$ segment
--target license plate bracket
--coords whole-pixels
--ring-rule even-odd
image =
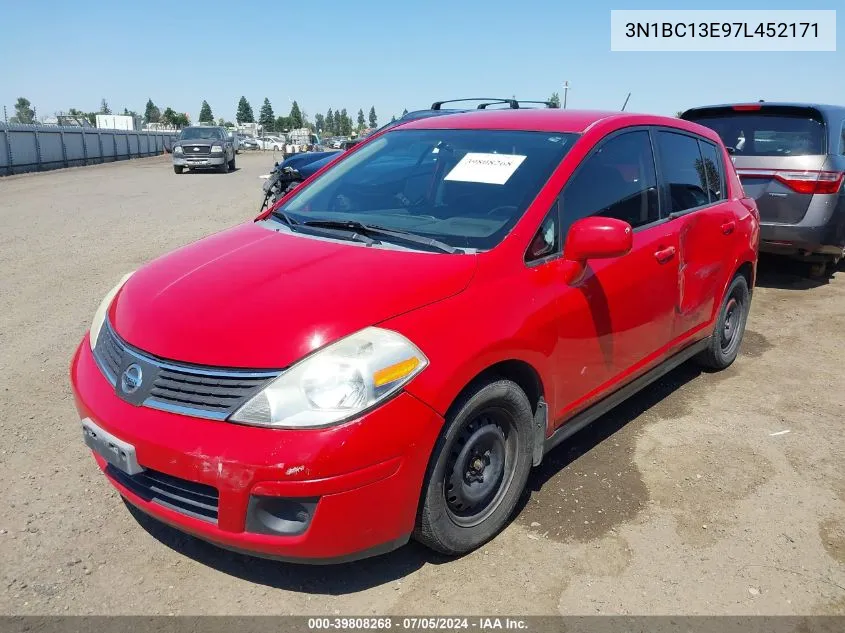
[[[87,446],[113,466],[130,476],[139,474],[145,470],[138,462],[135,449],[133,445],[118,438],[102,429],[89,418],[81,420],[84,441]]]

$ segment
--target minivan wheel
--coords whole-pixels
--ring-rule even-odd
[[[697,358],[700,364],[710,369],[721,370],[730,366],[737,357],[745,329],[750,305],[750,293],[747,282],[744,276],[738,274],[732,281],[724,298],[716,321],[716,325],[710,340],[710,344]]]
[[[414,536],[416,540],[441,553],[452,555],[464,554],[482,545],[502,529],[511,516],[526,483],[532,462],[532,409],[527,397],[518,385],[506,379],[495,379],[474,385],[453,406],[432,455],[425,482]]]

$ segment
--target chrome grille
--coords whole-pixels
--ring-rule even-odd
[[[119,338],[108,322],[104,322],[94,352],[95,359],[104,376],[116,389],[117,395],[134,404],[191,416],[219,420],[225,420],[268,382],[279,375],[280,371],[254,371],[238,369],[226,369],[185,364],[157,358],[133,347]],[[131,364],[137,364],[141,367],[143,378],[141,388],[130,396],[123,393],[118,383],[120,375]]]
[[[195,156],[200,157],[208,157],[211,153],[209,145],[202,145],[186,144],[182,144],[184,154],[187,157]]]

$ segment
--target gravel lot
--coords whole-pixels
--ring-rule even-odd
[[[101,475],[83,444],[68,382],[68,361],[103,294],[126,272],[170,249],[255,216],[260,200],[260,175],[273,164],[270,154],[240,154],[235,173],[174,175],[166,157],[0,179],[0,391],[3,405],[0,414],[0,613],[237,614],[596,614],[845,614],[845,366],[845,271],[824,284],[808,282],[794,266],[764,260],[741,357],[728,372],[703,375],[691,366],[683,366],[553,452],[530,480],[531,491],[514,523],[483,549],[458,560],[444,560],[413,544],[384,557],[336,567],[307,567],[264,561],[224,552],[131,513]]]

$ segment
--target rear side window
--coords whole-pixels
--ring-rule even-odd
[[[826,132],[824,122],[819,112],[811,108],[784,107],[772,106],[758,110],[738,111],[731,108],[718,108],[688,113],[683,117],[709,127],[718,133],[725,145],[737,156],[789,156],[820,155],[826,153],[825,144]]]
[[[682,134],[664,131],[657,131],[657,144],[662,175],[665,183],[669,190],[671,205],[671,212],[675,213],[705,205],[710,203],[705,164],[696,138]]]
[[[840,154],[845,155],[845,123],[844,121],[842,128],[841,134],[840,149]]]
[[[716,146],[705,141],[699,141],[702,158],[700,163],[696,167],[699,174],[699,179],[703,175],[706,181],[710,202],[714,202],[726,199],[724,170]]]
[[[602,142],[595,151],[584,160],[565,187],[562,196],[562,235],[566,234],[570,225],[576,220],[593,215],[605,216],[623,220],[636,227],[659,220],[659,209],[654,159],[649,134],[645,129],[620,134]]]

